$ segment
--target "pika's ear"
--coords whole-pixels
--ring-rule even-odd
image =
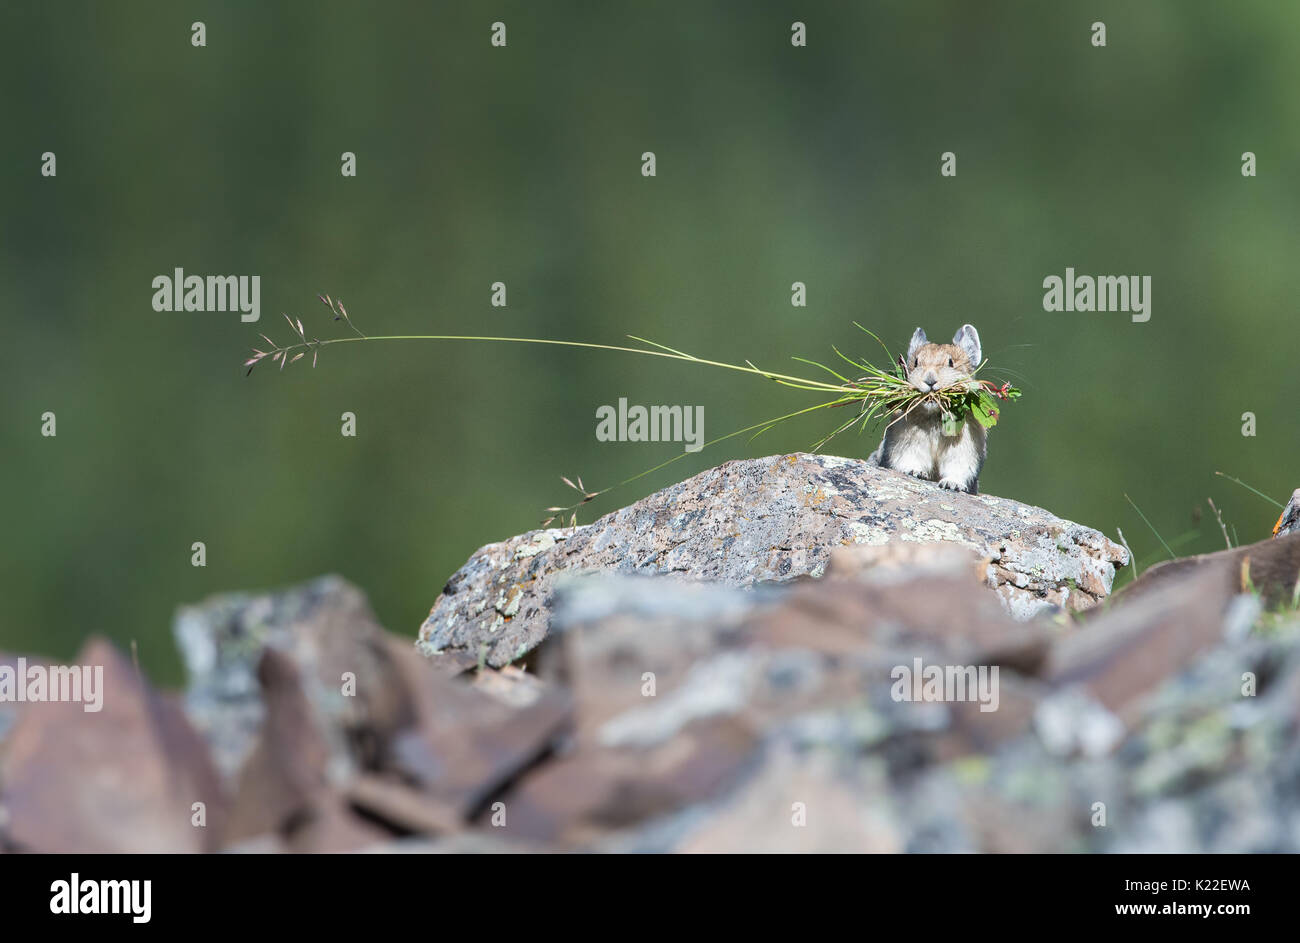
[[[980,364],[982,356],[981,342],[977,331],[974,326],[968,323],[963,325],[954,336],[952,343],[967,353],[972,369]]]
[[[910,361],[916,353],[920,347],[928,343],[928,339],[924,331],[921,327],[917,327],[910,340],[907,352],[906,359]]]

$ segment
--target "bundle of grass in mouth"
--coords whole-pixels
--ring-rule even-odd
[[[855,417],[854,422],[861,421],[863,426],[878,417],[891,417],[891,421],[899,421],[916,410],[931,407],[939,411],[944,435],[956,436],[966,416],[971,414],[985,429],[995,426],[1000,416],[1000,402],[1018,398],[1022,392],[1007,382],[1000,383],[971,376],[948,386],[931,390],[921,390],[908,379],[906,364],[902,357],[896,358],[893,372],[883,371],[866,361],[854,361],[835,351],[849,363],[866,371],[866,375],[851,381],[841,377],[845,385],[861,391],[852,397],[862,401],[861,417]],[[823,445],[852,422],[829,435],[817,445]],[[821,364],[813,364],[825,370],[830,369]]]
[[[307,335],[302,321],[284,316],[297,340],[282,346],[261,333],[269,349],[256,349],[244,363],[249,374],[262,362],[278,363],[281,370],[310,354],[315,368],[321,348],[344,343],[391,341],[469,341],[547,345],[613,351],[666,358],[752,374],[792,388],[820,393],[830,398],[818,404],[739,429],[706,442],[702,449],[750,432],[752,439],[781,423],[825,409],[858,406],[854,413],[810,448],[815,453],[840,434],[857,425],[860,433],[874,420],[897,422],[919,409],[939,409],[944,435],[956,436],[968,415],[986,429],[996,424],[1000,416],[999,403],[1017,398],[1022,394],[1008,382],[999,383],[975,376],[987,363],[974,365],[970,375],[942,388],[923,390],[909,382],[905,359],[893,356],[880,338],[855,321],[854,325],[879,343],[893,369],[880,369],[865,359],[854,360],[833,347],[834,353],[858,375],[853,379],[825,364],[799,357],[791,358],[821,369],[835,381],[799,377],[761,369],[748,360],[741,365],[703,359],[629,334],[629,339],[648,346],[632,347],[550,339],[459,335],[364,335],[353,323],[341,301],[320,294],[321,302],[352,331],[352,335],[323,340]],[[579,476],[576,483],[566,477],[561,480],[582,496],[573,505],[549,508],[543,527],[569,515],[569,526],[577,526],[577,508],[614,489],[631,483],[692,454],[685,452],[599,491],[587,491]]]

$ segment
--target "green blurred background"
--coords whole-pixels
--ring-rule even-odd
[[[1278,510],[1213,473],[1222,469],[1281,499],[1298,485],[1294,261],[1300,217],[1300,5],[1220,2],[541,3],[493,3],[5,3],[2,16],[0,172],[4,511],[2,648],[70,657],[89,632],[138,641],[142,665],[164,682],[181,677],[169,632],[174,607],[221,590],[266,588],[336,571],[365,588],[385,625],[412,635],[448,577],[477,546],[535,527],[543,506],[567,501],[561,473],[603,487],[673,455],[673,445],[596,442],[594,412],[601,403],[703,404],[709,437],[812,403],[808,395],[720,371],[614,353],[481,345],[353,345],[325,350],[319,365],[244,376],[239,364],[261,329],[287,340],[280,311],[302,317],[314,334],[337,331],[314,294],[333,292],[367,333],[505,333],[612,343],[633,332],[704,356],[781,367],[792,354],[825,359],[832,344],[871,355],[854,318],[901,345],[918,323],[936,338],[974,321],[993,365],[1020,371],[1025,394],[994,432],[981,487],[1129,538],[1141,567],[1165,553],[1123,497],[1127,492],[1179,553],[1214,550],[1224,542],[1204,500],[1212,496],[1244,543],[1266,536]],[[151,279],[180,265],[190,274],[260,274],[263,321],[244,325],[235,314],[153,312]],[[1042,311],[1043,277],[1077,272],[1153,276],[1152,318]],[[726,459],[807,448],[835,422],[829,414],[691,456],[604,499],[599,514]],[[875,438],[842,438],[832,450],[864,457]],[[489,285],[507,282],[509,307],[490,307]],[[807,23],[809,47],[791,48],[790,23]],[[939,176],[941,152],[957,153],[958,177]],[[57,153],[58,177],[40,177],[41,152]],[[494,20],[508,24],[508,47],[489,46]],[[358,177],[340,176],[341,152],[357,153]],[[655,151],[659,176],[642,178],[639,155]],[[192,21],[207,23],[207,48],[190,46]],[[790,306],[793,281],[808,284],[808,307]],[[207,568],[190,566],[193,541],[207,542]],[[1090,45],[1092,21],[1107,23],[1108,47]],[[39,435],[43,411],[57,413],[57,438]],[[358,437],[340,436],[342,412],[357,413]],[[1245,150],[1258,154],[1259,177],[1240,175]],[[1257,414],[1258,437],[1241,436],[1242,412]]]

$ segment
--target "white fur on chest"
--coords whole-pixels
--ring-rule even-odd
[[[882,466],[939,483],[946,488],[976,493],[986,450],[986,430],[971,416],[967,417],[955,436],[943,435],[941,420],[937,414],[917,414],[898,420],[887,428],[879,453],[879,461]]]

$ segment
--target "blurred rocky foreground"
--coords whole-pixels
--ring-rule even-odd
[[[957,495],[849,460],[788,456],[724,465],[585,527],[525,535],[481,549],[447,586],[416,645],[379,627],[361,592],[334,576],[269,595],[226,594],[179,611],[174,630],[191,679],[179,695],[156,692],[121,651],[92,639],[74,663],[104,665],[104,710],[87,714],[79,704],[0,704],[0,843],[6,851],[689,851],[1292,852],[1300,850],[1300,532],[1288,527],[1254,545],[1154,566],[1114,598],[1106,598],[1123,551],[1092,531],[1000,497]],[[983,669],[988,686],[931,700],[899,674],[930,666]]]

